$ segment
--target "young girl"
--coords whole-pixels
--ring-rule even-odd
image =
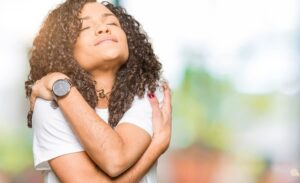
[[[37,170],[43,170],[46,182],[53,183],[60,182],[137,182],[150,183],[157,182],[155,161],[167,148],[170,142],[171,124],[171,113],[170,92],[167,85],[163,84],[164,98],[160,105],[156,97],[162,92],[159,88],[161,65],[158,61],[148,40],[139,23],[121,7],[115,7],[107,2],[102,3],[86,0],[68,0],[60,5],[49,14],[34,41],[30,61],[31,70],[28,79],[25,83],[27,96],[31,99],[31,110],[28,116],[28,125],[33,127],[33,149],[35,166]]]

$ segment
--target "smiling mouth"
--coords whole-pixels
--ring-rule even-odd
[[[102,44],[100,43],[109,42],[117,42],[115,39],[111,38],[104,38],[106,39],[102,39],[98,41],[93,45],[96,46]]]

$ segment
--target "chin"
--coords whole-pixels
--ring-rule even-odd
[[[113,49],[106,49],[100,52],[99,58],[100,57],[104,60],[110,60],[119,58],[122,54],[123,53],[119,51],[121,50],[115,49],[111,48]]]
[[[105,51],[105,53],[101,54],[101,58],[99,58],[99,60],[103,60],[105,62],[116,61],[125,62],[128,58],[127,54],[118,52],[119,51],[113,50],[108,50],[110,51]]]
[[[113,55],[115,54],[104,54],[106,55],[102,55],[101,58],[97,59],[98,60],[95,65],[95,67],[102,67],[104,69],[112,68],[116,67],[120,67],[119,66],[124,64],[127,60],[128,58],[123,55],[117,54]]]
[[[106,59],[99,65],[100,67],[103,66],[115,67],[119,67],[124,64],[124,63],[128,60],[121,57],[115,57],[113,58],[108,58]]]

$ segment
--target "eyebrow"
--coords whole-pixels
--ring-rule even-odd
[[[105,18],[111,16],[117,17],[113,14],[111,13],[105,13],[101,15],[103,16],[101,17]],[[86,20],[92,18],[90,16],[87,16],[83,17],[79,17],[80,20]]]

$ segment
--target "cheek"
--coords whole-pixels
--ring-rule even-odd
[[[77,40],[76,45],[75,43],[73,55],[74,57],[81,67],[85,68],[85,65],[83,64],[87,63],[83,61],[88,59],[86,52],[87,51],[88,51],[87,47],[83,40]]]
[[[81,54],[80,50],[82,49],[81,46],[80,42],[79,44],[78,42],[79,41],[77,41],[74,47],[73,55],[77,62],[81,61],[80,60]]]
[[[87,49],[88,46],[89,41],[90,43],[90,39],[89,37],[84,35],[80,35],[77,40],[75,44],[75,47],[74,51],[75,49],[74,53],[76,50],[76,54],[81,54],[89,49]]]
[[[129,50],[128,45],[127,38],[124,32],[124,35],[122,37],[122,46],[121,44],[124,56],[125,57],[127,58],[125,58],[127,61],[129,54]]]

